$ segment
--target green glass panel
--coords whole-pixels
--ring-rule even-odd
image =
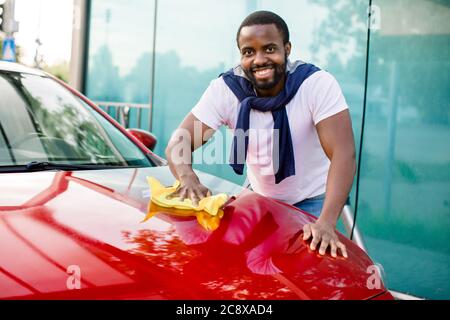
[[[358,222],[364,234],[371,257],[383,265],[386,273],[388,286],[393,290],[410,293],[420,297],[450,299],[450,111],[450,3],[446,1],[435,1],[377,0],[372,3],[377,6],[380,13],[378,24],[371,32],[367,112],[362,163]]]
[[[85,91],[88,97],[95,101],[135,103],[150,104],[150,98],[152,73],[154,14],[155,1],[146,0],[91,0],[90,5],[90,15],[88,35],[88,48],[87,67],[85,79]],[[141,120],[139,124],[137,110],[133,108],[130,113],[130,127],[137,127],[149,129],[150,115],[148,110],[142,110]],[[115,118],[115,111],[110,114]]]

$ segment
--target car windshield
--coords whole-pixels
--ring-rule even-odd
[[[8,167],[19,167],[30,168],[29,163],[44,163],[45,165],[34,165],[33,168],[65,168],[60,165],[73,165],[74,169],[84,166],[92,168],[107,167],[132,167],[151,166],[150,162],[144,153],[119,130],[100,114],[86,104],[56,81],[48,77],[30,74],[0,71],[0,171],[4,171]]]

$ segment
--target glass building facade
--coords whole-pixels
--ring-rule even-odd
[[[237,28],[244,17],[255,10],[272,10],[285,19],[290,29],[293,48],[291,58],[311,62],[332,73],[340,83],[350,108],[360,168],[357,200],[355,186],[350,198],[353,209],[357,205],[357,220],[370,256],[384,267],[387,286],[393,290],[431,299],[450,299],[450,2],[445,0],[226,0],[90,0],[88,5],[87,54],[83,92],[94,101],[102,101],[152,104],[152,113],[145,113],[139,124],[135,114],[131,113],[130,126],[150,129],[158,138],[156,153],[163,156],[170,135],[199,99],[211,80],[240,62],[235,40]],[[230,144],[225,142],[219,163],[195,165],[199,169],[241,184],[245,178],[235,175],[226,163]],[[367,19],[370,2],[372,6],[371,27],[368,33]],[[228,134],[224,129],[222,137]]]

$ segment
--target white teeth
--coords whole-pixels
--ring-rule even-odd
[[[265,70],[260,70],[256,71],[256,75],[260,76],[264,76],[270,73],[271,71],[271,69],[263,69]]]

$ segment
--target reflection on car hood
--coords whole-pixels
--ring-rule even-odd
[[[215,232],[208,232],[199,226],[195,218],[174,216],[169,209],[160,208],[156,216],[142,223],[148,209],[150,196],[146,176],[153,176],[166,185],[171,185],[174,179],[167,167],[64,172],[9,173],[0,175],[0,298],[53,299],[91,299],[141,298],[152,299],[366,299],[382,293],[385,288],[368,289],[367,284],[370,275],[366,272],[373,263],[364,252],[342,237],[348,248],[349,259],[322,257],[311,251],[299,237],[303,225],[315,219],[292,207],[266,198],[226,181],[204,173],[199,173],[201,181],[215,193],[224,192],[231,196],[236,195],[224,208],[224,215],[220,227]]]

